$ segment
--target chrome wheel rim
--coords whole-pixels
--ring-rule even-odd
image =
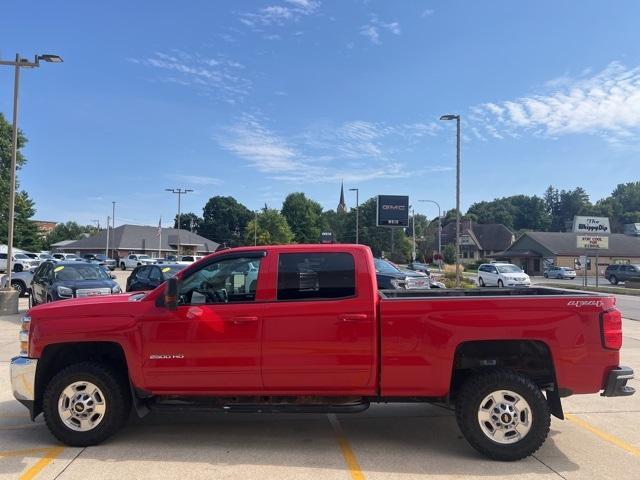
[[[100,424],[104,417],[106,410],[106,400],[101,390],[94,383],[83,381],[78,381],[67,386],[60,395],[58,405],[58,412],[61,420],[67,427],[75,431],[85,432],[94,429]]]
[[[478,410],[478,419],[482,432],[491,440],[500,444],[513,444],[523,439],[530,431],[533,419],[531,408],[528,403],[521,395],[509,390],[498,390],[487,395],[480,403]]]

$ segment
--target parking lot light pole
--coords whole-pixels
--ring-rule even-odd
[[[356,193],[356,239],[355,243],[359,245],[359,189],[357,188],[350,188],[349,191],[355,191]]]
[[[105,255],[108,259],[109,258],[109,254],[108,253],[109,249],[110,237],[110,230],[109,228],[111,217],[107,216],[107,225],[106,242]]]
[[[415,210],[412,205],[411,207],[410,205],[412,216],[412,261],[415,262],[416,260],[416,242],[415,221]]]
[[[7,287],[12,289],[11,284],[13,266],[12,263],[15,211],[16,183],[16,174],[18,127],[18,104],[19,94],[20,72],[20,68],[35,68],[40,66],[40,61],[52,63],[60,63],[63,61],[60,56],[48,54],[36,55],[33,62],[21,57],[20,54],[16,54],[15,60],[0,60],[0,64],[15,67],[14,82],[13,114],[12,137],[12,155],[10,171],[10,182],[9,205],[7,248]]]
[[[181,242],[180,234],[181,228],[181,195],[194,191],[190,189],[182,189],[180,188],[176,189],[168,188],[164,190],[178,195],[178,217],[177,221],[178,227],[178,235],[177,254],[178,258],[180,256]]]
[[[456,288],[460,288],[460,115],[456,114],[448,114],[440,117],[440,119],[445,121],[456,120],[456,257]]]

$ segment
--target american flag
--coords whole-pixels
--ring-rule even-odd
[[[161,237],[161,233],[162,229],[161,224],[161,216],[159,220],[158,228],[156,236],[157,238]]]

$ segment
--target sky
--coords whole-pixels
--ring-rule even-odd
[[[323,0],[90,2],[71,0],[54,5],[44,1],[23,0],[4,4],[0,18],[0,59],[46,53],[62,55],[65,62],[22,71],[19,125],[30,141],[23,151],[28,160],[18,179],[37,204],[35,219],[104,224],[116,201],[116,224],[168,224],[177,212],[177,198],[164,188],[187,188],[195,191],[183,197],[181,210],[199,213],[211,195],[232,195],[251,209],[280,207],[288,192],[302,191],[330,210],[338,204],[340,184],[359,189],[361,201],[379,194],[409,195],[415,210],[433,219],[435,207],[418,199],[437,200],[445,211],[455,206],[455,122],[438,121],[442,114],[462,115],[461,179],[463,211],[477,201],[518,194],[539,195],[551,184],[564,190],[584,186],[593,202],[608,195],[619,182],[639,181],[640,137],[640,1],[443,1]],[[0,66],[0,109],[10,121],[14,71]],[[346,190],[347,205],[354,207],[356,195]]]

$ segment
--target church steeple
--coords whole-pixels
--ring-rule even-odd
[[[347,209],[344,196],[344,186],[342,181],[341,184],[340,200],[336,210],[339,214],[348,212],[347,211]]]

